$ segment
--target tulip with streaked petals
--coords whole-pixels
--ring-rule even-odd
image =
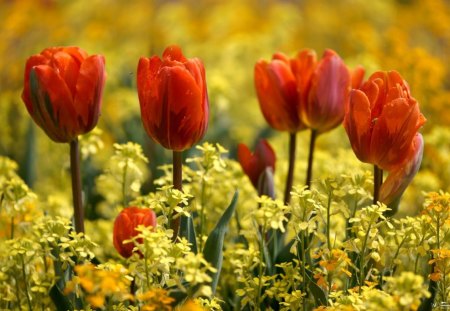
[[[254,69],[254,78],[256,91],[261,110],[265,119],[272,128],[281,131],[286,131],[293,133],[305,128],[298,116],[298,93],[296,87],[296,80],[291,68],[290,61],[287,56],[281,53],[275,53],[270,62],[263,60],[257,62]]]
[[[271,168],[273,172],[275,169],[276,156],[274,150],[266,140],[262,139],[257,143],[254,153],[252,153],[248,147],[242,143],[238,145],[238,159],[244,172],[248,176],[252,183],[257,190],[260,177],[264,172],[266,168]]]
[[[140,224],[147,227],[150,226],[154,228],[156,227],[156,216],[152,209],[144,208],[140,208],[132,206],[127,208],[123,209],[117,217],[114,223],[113,236],[113,243],[117,251],[125,258],[129,258],[133,254],[134,243],[130,242],[124,243],[124,241],[128,240],[134,237],[140,233],[136,229]]]
[[[105,80],[105,61],[103,55],[88,55],[85,51],[77,47],[53,47],[45,49],[39,54],[31,56],[27,61],[25,71],[22,98],[30,115],[38,126],[42,128],[53,141],[62,143],[71,142],[79,135],[87,133],[95,127],[99,118],[103,91]]]
[[[333,50],[326,50],[321,60],[316,63],[307,60],[306,63],[310,63],[315,65],[311,74],[311,65],[306,66],[310,82],[297,79],[298,88],[300,92],[300,99],[299,116],[304,124],[308,127],[320,133],[326,132],[336,127],[342,123],[347,103],[352,81],[350,73],[347,67],[339,56]],[[302,72],[298,72],[298,68],[305,68],[295,63],[304,62],[300,57],[294,63],[293,67],[295,77],[303,77]]]
[[[164,147],[176,151],[183,151],[193,146],[204,136],[208,124],[209,108],[204,65],[198,58],[187,59],[178,46],[169,46],[163,53],[162,59],[157,56],[153,56],[149,58],[142,57],[139,62],[137,73],[137,86],[141,112],[141,119],[147,134]]]
[[[408,156],[411,144],[418,130],[427,121],[420,112],[418,102],[412,97],[408,85],[397,71],[383,72],[379,71],[373,74],[362,86],[359,90],[352,90],[349,103],[344,122],[344,126],[355,154],[362,162],[371,163],[377,166],[381,169],[390,171],[403,162]]]
[[[400,198],[418,171],[422,160],[424,145],[423,136],[419,133],[417,133],[414,138],[410,147],[408,154],[403,163],[402,163],[390,171],[386,179],[381,186],[380,191],[380,201],[388,205],[400,199]]]

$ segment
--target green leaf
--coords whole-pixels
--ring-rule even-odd
[[[309,286],[308,286],[313,296],[317,306],[323,305],[327,305],[327,298],[326,294],[321,287],[317,285],[312,276],[312,272],[308,270],[307,271],[307,275],[306,273],[309,283],[308,281]]]
[[[70,301],[61,291],[56,284],[50,289],[50,296],[55,306],[58,311],[70,311],[74,310],[74,309]]]
[[[213,293],[215,293],[219,278],[222,266],[223,258],[223,250],[224,238],[226,233],[228,229],[228,225],[231,219],[235,209],[237,203],[238,197],[238,191],[236,191],[234,195],[230,204],[223,214],[218,222],[215,227],[209,235],[204,247],[203,252],[204,257],[217,271],[214,273],[210,273],[213,280],[211,285]]]
[[[191,244],[191,249],[196,255],[198,252],[197,246],[196,235],[192,217],[187,217],[182,215],[180,221],[180,237],[185,237]]]

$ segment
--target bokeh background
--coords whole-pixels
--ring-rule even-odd
[[[203,60],[206,68],[211,114],[209,129],[204,141],[218,142],[230,151],[229,156],[234,158],[237,142],[243,142],[251,146],[258,137],[266,136],[275,147],[278,157],[278,171],[284,171],[288,136],[269,130],[260,112],[253,85],[253,66],[259,58],[269,59],[274,52],[281,51],[291,56],[303,48],[314,48],[320,56],[327,47],[338,52],[351,68],[361,63],[366,69],[366,78],[375,70],[398,70],[408,82],[428,121],[422,130],[426,143],[424,160],[420,171],[405,197],[406,213],[414,213],[414,208],[421,204],[423,191],[450,190],[450,1],[444,0],[290,0],[202,0],[167,1],[157,0],[81,0],[77,1],[37,0],[0,0],[0,154],[11,158],[19,163],[21,176],[41,197],[51,197],[61,204],[70,205],[68,169],[68,146],[53,143],[31,122],[20,96],[22,90],[24,65],[28,57],[49,46],[72,45],[80,46],[90,54],[103,54],[106,58],[107,80],[99,126],[104,147],[94,159],[84,166],[85,187],[94,187],[94,181],[112,152],[112,144],[133,141],[141,144],[150,161],[151,173],[143,191],[152,190],[152,180],[158,176],[157,166],[171,161],[171,154],[154,144],[146,135],[141,124],[135,78],[139,56],[161,55],[166,45],[179,44],[187,57],[198,57]],[[336,167],[325,163],[352,157],[345,131],[341,127],[318,138],[318,177],[334,174]],[[306,132],[299,134],[298,175],[303,176],[309,137]],[[301,183],[303,177],[298,177],[297,183]]]

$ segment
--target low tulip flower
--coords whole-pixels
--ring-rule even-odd
[[[261,181],[265,179],[266,169],[270,169],[273,173],[275,169],[276,156],[274,150],[266,140],[261,139],[256,146],[254,153],[253,154],[246,145],[242,144],[238,144],[238,159],[244,172],[249,178],[255,188],[261,194],[269,194],[267,193],[261,193],[263,188],[268,189],[267,185],[262,185]]]
[[[114,246],[119,253],[125,258],[129,258],[133,254],[134,245],[132,242],[124,243],[124,241],[129,240],[134,237],[139,233],[136,229],[139,225],[148,226],[156,227],[156,216],[152,209],[144,208],[139,208],[134,206],[123,209],[117,217],[114,223],[113,236],[113,242]]]

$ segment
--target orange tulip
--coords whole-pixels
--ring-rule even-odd
[[[191,147],[199,141],[205,134],[208,123],[209,108],[204,65],[198,58],[189,59],[185,58],[180,48],[176,46],[169,46],[164,52],[161,60],[157,55],[149,58],[144,57],[140,59],[137,71],[137,87],[140,104],[142,121],[147,134],[164,147],[176,151],[182,151]]]
[[[152,209],[144,208],[132,207],[128,207],[123,209],[117,217],[114,223],[113,234],[113,243],[116,249],[123,257],[128,258],[132,255],[134,246],[133,242],[125,243],[123,242],[134,237],[139,233],[136,229],[139,225],[148,226],[156,227],[156,216]],[[143,241],[138,241],[141,243]]]
[[[250,179],[254,187],[258,190],[258,184],[260,177],[266,168],[271,168],[274,172],[275,168],[276,156],[274,150],[270,145],[265,139],[261,139],[257,144],[253,154],[246,145],[242,144],[238,144],[238,159],[240,163],[243,170]]]
[[[418,171],[422,160],[424,144],[423,138],[421,134],[417,133],[414,138],[408,152],[407,156],[401,165],[399,165],[390,171],[386,179],[381,186],[380,191],[380,201],[388,205],[393,202],[399,199],[402,195]]]
[[[255,87],[261,110],[265,119],[272,128],[281,131],[287,131],[293,133],[302,129],[305,127],[298,117],[298,93],[296,87],[296,82],[295,77],[291,69],[290,61],[287,56],[281,53],[274,54],[271,62],[261,60],[256,63],[254,70]]]
[[[42,128],[49,137],[56,142],[70,142],[80,135],[88,132],[95,127],[99,118],[105,78],[105,61],[103,56],[99,55],[90,56],[83,50],[77,47],[53,47],[45,49],[39,54],[31,56],[26,63],[23,92],[22,98],[30,115],[38,126]]]
[[[340,57],[333,50],[326,50],[321,60],[316,63],[314,51],[305,50],[300,52],[297,58],[293,61],[292,66],[294,74],[297,78],[297,88],[300,93],[299,117],[306,126],[320,133],[326,132],[341,124],[344,117],[345,107],[347,104],[352,82],[352,78],[348,69]],[[355,76],[355,80],[359,79]]]
[[[411,144],[418,130],[426,121],[424,117],[420,112],[418,103],[410,94],[409,86],[395,70],[388,72],[376,72],[364,83],[360,89],[351,91],[349,106],[345,116],[344,125],[354,151],[356,155],[362,162],[371,163],[384,170],[389,171],[402,163],[408,156]]]

